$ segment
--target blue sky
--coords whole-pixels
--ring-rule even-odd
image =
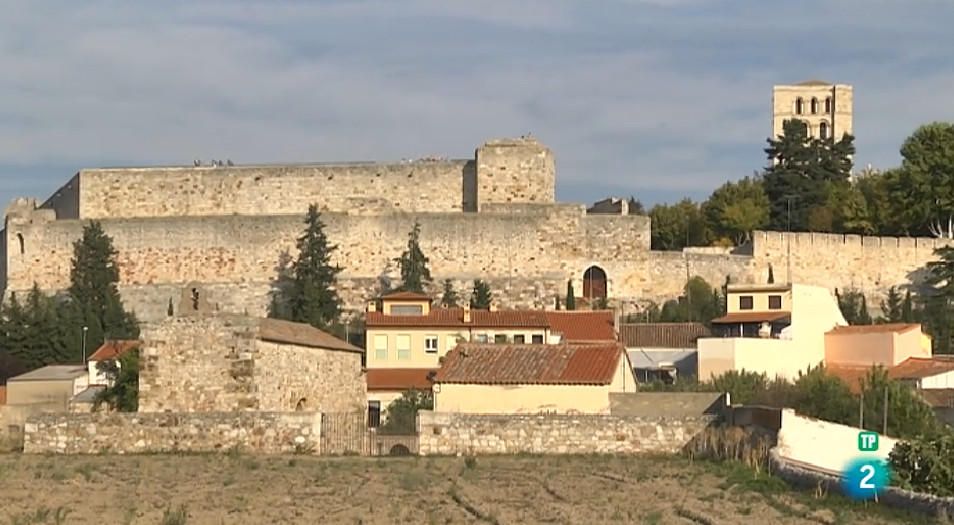
[[[238,163],[397,159],[423,156],[468,157],[485,139],[531,132],[556,152],[559,200],[586,202],[632,194],[648,203],[688,196],[702,198],[723,182],[749,175],[764,164],[762,149],[771,128],[771,85],[817,78],[854,85],[858,166],[891,167],[899,162],[898,147],[921,122],[954,119],[954,35],[954,3],[947,0],[801,0],[797,2],[746,0],[548,0],[448,2],[443,0],[264,2],[240,1],[141,2],[123,1],[49,2],[0,0],[0,206],[19,195],[45,198],[80,168],[116,165],[189,164],[195,158],[229,158]]]

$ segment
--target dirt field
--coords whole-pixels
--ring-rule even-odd
[[[561,457],[399,458],[335,458],[204,455],[85,456],[0,455],[0,523],[200,524],[344,523],[348,524],[543,523],[743,524],[862,523],[868,524],[929,523],[926,519],[894,513],[832,497],[816,498],[814,494],[792,492],[778,479],[760,476],[736,464],[692,463],[680,458]]]

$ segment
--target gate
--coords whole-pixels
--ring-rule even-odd
[[[364,411],[351,413],[322,413],[321,418],[320,455],[370,455],[370,440]]]

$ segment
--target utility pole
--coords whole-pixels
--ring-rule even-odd
[[[883,418],[883,434],[887,436],[888,409],[888,402],[889,396],[888,385],[886,384],[884,388],[884,395]]]
[[[788,285],[792,283],[791,251],[791,209],[793,196],[790,195],[786,197],[787,199],[787,233],[786,237],[787,243],[787,279]]]
[[[864,429],[864,386],[863,384],[860,395],[859,412],[859,428]]]
[[[82,345],[83,365],[86,366],[87,362],[86,353],[87,355],[87,343],[86,345],[87,338],[88,326],[82,326]]]

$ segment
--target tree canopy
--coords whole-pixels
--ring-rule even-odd
[[[400,257],[393,260],[399,265],[402,284],[398,289],[402,291],[409,291],[421,293],[425,292],[424,286],[433,280],[428,266],[430,260],[421,249],[420,244],[421,224],[416,220],[408,236],[407,247]]]
[[[474,309],[489,309],[493,299],[491,290],[488,284],[482,280],[478,279],[474,281],[470,302],[470,307]]]
[[[321,329],[331,329],[337,321],[340,313],[340,299],[336,291],[337,276],[342,270],[339,266],[331,263],[332,254],[338,249],[337,245],[331,244],[324,230],[324,224],[317,206],[311,204],[306,215],[304,231],[297,240],[298,257],[291,264],[287,274],[279,278],[287,281],[281,285],[287,295],[287,309],[274,306],[270,309],[270,316],[309,324]]]

